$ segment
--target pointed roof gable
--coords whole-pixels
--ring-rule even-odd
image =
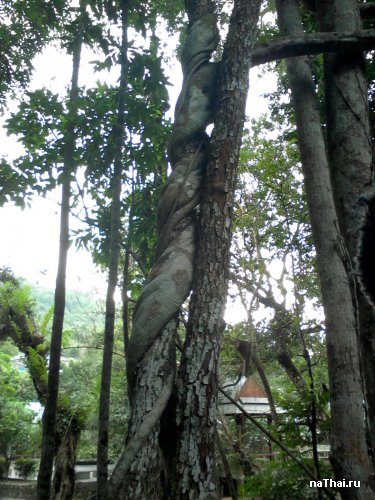
[[[245,398],[249,397],[256,398],[268,398],[264,389],[257,381],[255,377],[252,374],[245,382],[237,393],[235,399],[237,400],[241,398]]]

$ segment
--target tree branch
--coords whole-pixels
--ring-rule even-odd
[[[373,49],[375,46],[375,29],[370,29],[351,33],[344,34],[335,32],[328,32],[310,33],[297,37],[280,37],[261,44],[255,47],[252,57],[252,67],[271,62],[279,59],[307,55],[312,55],[320,53],[341,50],[355,50],[364,51]]]
[[[103,347],[97,346],[96,346],[77,345],[73,346],[65,347],[61,349],[62,351],[66,350],[77,349],[90,349],[103,351]],[[126,357],[122,353],[115,351],[112,353],[123,358]]]

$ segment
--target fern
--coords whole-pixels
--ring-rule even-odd
[[[28,349],[28,365],[30,372],[30,374],[36,378],[39,378],[46,386],[47,384],[48,378],[47,363],[44,357],[39,354],[38,350],[30,347]]]
[[[18,286],[15,285],[10,281],[6,282],[0,283],[0,307],[4,310],[11,308],[16,314],[27,314],[31,311],[35,304],[35,302],[31,296],[31,289],[28,285]]]
[[[63,331],[62,338],[62,347],[68,347],[71,339],[74,333],[72,329],[67,329]]]
[[[10,319],[10,324],[12,328],[15,333],[18,340],[19,341],[21,341],[22,337],[22,332],[21,330],[15,321],[11,320]]]
[[[39,331],[41,335],[46,336],[49,334],[49,325],[53,315],[54,308],[52,305],[48,310],[43,316],[39,325]]]

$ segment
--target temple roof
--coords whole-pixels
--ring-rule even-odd
[[[235,399],[237,400],[241,398],[247,397],[258,398],[268,398],[264,389],[257,381],[255,377],[252,375],[247,378],[240,389],[236,394]]]

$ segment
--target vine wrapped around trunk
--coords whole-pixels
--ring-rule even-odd
[[[193,210],[199,202],[201,193],[202,176],[206,163],[209,138],[204,130],[212,120],[215,83],[218,75],[218,63],[209,63],[209,59],[219,40],[215,16],[209,13],[196,21],[191,28],[182,55],[182,64],[184,76],[183,86],[176,108],[175,125],[172,135],[170,147],[170,157],[172,172],[164,188],[159,202],[157,219],[158,239],[155,264],[135,306],[133,320],[132,334],[129,344],[127,374],[128,372],[129,393],[132,398],[137,366],[162,330],[176,314],[191,290],[195,249],[195,219]]]
[[[170,143],[169,154],[172,172],[165,185],[160,198],[157,217],[158,241],[154,265],[134,309],[132,332],[128,347],[127,366],[128,390],[132,408],[127,444],[113,472],[108,490],[108,496],[116,496],[126,483],[126,498],[138,498],[150,493],[140,477],[145,470],[153,470],[155,464],[160,463],[157,425],[171,395],[175,377],[174,334],[176,327],[176,317],[181,306],[188,296],[192,286],[196,241],[196,216],[194,210],[200,202],[203,177],[207,161],[209,138],[204,129],[213,121],[216,83],[218,78],[219,64],[208,62],[219,41],[215,14],[204,12],[190,27],[187,39],[182,52],[183,85],[175,113],[175,123]],[[153,484],[152,474],[148,474],[148,489],[152,488],[153,497],[157,498],[156,488]],[[138,455],[142,447],[142,458]]]

